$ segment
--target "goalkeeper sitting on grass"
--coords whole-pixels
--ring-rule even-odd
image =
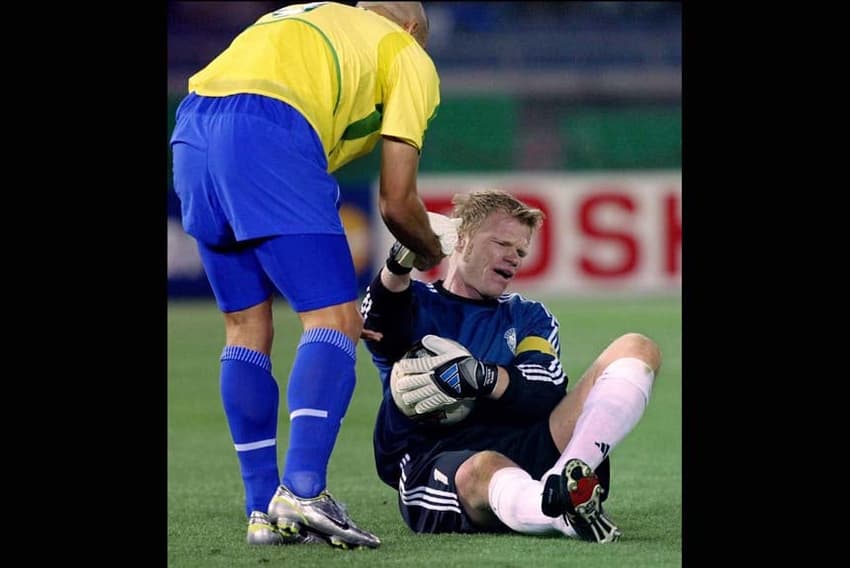
[[[384,267],[370,285],[360,309],[365,318],[363,337],[380,372],[384,393],[374,432],[374,451],[379,478],[398,491],[400,513],[414,532],[508,532],[563,535],[593,542],[615,542],[622,534],[601,506],[610,493],[609,453],[635,426],[645,410],[662,357],[655,342],[639,333],[626,333],[607,346],[570,391],[560,361],[559,322],[543,304],[506,291],[526,258],[533,234],[543,223],[543,214],[498,189],[455,195],[452,218],[428,214],[450,263],[444,280],[428,283],[411,279],[412,254],[396,242]],[[474,405],[469,415],[449,425],[439,419],[441,408],[455,407],[459,399]],[[428,351],[416,358],[409,351],[417,343]]]

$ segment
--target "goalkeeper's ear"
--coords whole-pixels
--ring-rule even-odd
[[[471,356],[471,353],[462,345],[456,341],[438,336],[434,335],[425,335],[421,340],[422,345],[427,349],[437,355],[451,355],[452,358],[457,357],[462,357]]]

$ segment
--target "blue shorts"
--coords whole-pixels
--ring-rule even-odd
[[[230,312],[249,308],[267,299],[277,289],[297,313],[357,300],[357,281],[354,265],[345,235],[309,235],[285,235],[215,247],[199,242],[198,247],[203,266],[221,311]]]
[[[560,453],[552,440],[547,418],[524,428],[490,425],[472,428],[441,440],[421,451],[412,448],[401,462],[398,501],[400,512],[406,524],[416,533],[434,533],[511,532],[508,527],[500,523],[497,527],[484,530],[473,525],[460,504],[455,479],[458,468],[473,455],[484,450],[496,451],[506,456],[537,480],[560,458]],[[601,499],[607,499],[610,488],[610,461],[607,457],[596,470],[601,484],[606,490]]]
[[[220,97],[204,97],[189,93],[178,106],[172,140],[174,189],[181,203],[182,223],[185,231],[201,242],[211,245],[223,245],[268,236],[302,234],[345,234],[339,215],[340,194],[337,182],[327,171],[327,160],[318,135],[306,119],[291,106],[272,98],[249,94]]]
[[[294,108],[278,100],[251,94],[207,98],[190,93],[179,105],[171,141],[173,153],[174,189],[180,201],[183,229],[198,241],[200,256],[220,309],[226,313],[249,308],[267,299],[276,288],[298,313],[357,300],[356,272],[339,213],[340,195],[337,181],[327,172],[327,162],[321,142],[312,126]]]

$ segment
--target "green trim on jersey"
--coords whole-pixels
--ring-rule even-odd
[[[296,17],[291,17],[287,20],[295,20],[307,24],[318,32],[326,43],[331,52],[334,62],[336,76],[338,87],[333,113],[335,115],[338,108],[341,96],[342,81],[340,65],[336,51],[328,38],[321,29],[314,24]]]
[[[440,106],[438,103],[435,107],[433,112],[426,122],[426,129],[429,127],[432,121],[438,114]]]
[[[366,136],[371,133],[377,131],[381,127],[383,105],[377,104],[375,107],[376,110],[366,117],[350,124],[345,130],[342,135],[342,140],[352,140]]]

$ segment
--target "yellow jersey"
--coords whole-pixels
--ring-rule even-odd
[[[318,133],[328,160],[328,172],[332,172],[356,158],[371,152],[382,135],[400,138],[421,151],[426,129],[438,110],[440,102],[438,73],[431,58],[412,36],[391,20],[365,9],[332,2],[313,2],[288,6],[262,16],[238,35],[228,47],[204,68],[189,79],[188,90],[204,96],[224,96],[242,93],[259,94],[284,101],[298,110]]]

